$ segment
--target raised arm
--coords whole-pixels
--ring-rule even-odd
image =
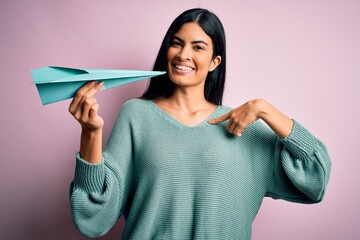
[[[71,103],[69,107],[69,111],[80,124],[82,128],[81,136],[80,149],[80,157],[90,163],[100,163],[102,160],[102,130],[104,123],[103,119],[98,115],[99,106],[95,97],[93,96],[103,87],[103,82],[97,83],[93,81],[84,85],[76,94]]]
[[[70,204],[73,221],[77,229],[83,234],[90,237],[97,237],[105,235],[124,212],[133,184],[133,164],[132,166],[133,153],[132,134],[130,126],[132,109],[128,104],[124,104],[116,120],[108,140],[105,148],[102,151],[101,134],[104,123],[102,118],[97,113],[99,107],[94,96],[102,87],[101,83],[90,82],[79,90],[70,105],[69,110],[82,126],[80,153],[76,154],[76,158],[75,175],[70,187]]]

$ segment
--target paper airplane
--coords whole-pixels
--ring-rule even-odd
[[[77,91],[87,82],[92,80],[105,82],[102,90],[130,83],[136,81],[153,77],[167,73],[162,71],[150,71],[128,70],[97,69],[87,68],[72,68],[64,67],[50,66],[31,70],[33,81],[36,86],[40,96],[43,105],[67,99],[72,98]]]

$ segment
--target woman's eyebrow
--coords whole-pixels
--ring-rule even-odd
[[[201,43],[205,45],[209,46],[209,44],[203,40],[194,40],[196,41],[192,41],[191,44],[197,44]],[[177,40],[183,43],[185,42],[183,39],[177,36],[173,36],[172,38]]]
[[[206,41],[201,40],[198,40],[190,42],[193,44],[197,44],[201,43],[206,45],[209,46],[208,43],[204,42]]]

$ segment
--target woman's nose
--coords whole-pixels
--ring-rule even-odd
[[[181,49],[178,53],[177,58],[180,60],[190,60],[191,58],[191,48],[184,46],[186,47],[181,48]]]

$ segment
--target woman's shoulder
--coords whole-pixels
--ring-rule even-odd
[[[141,99],[130,99],[125,102],[121,108],[121,112],[125,112],[130,111],[130,112],[137,111],[141,111],[148,108],[149,106],[149,100]]]
[[[122,107],[120,109],[118,116],[118,118],[121,118],[130,119],[138,117],[138,115],[145,111],[149,106],[149,102],[148,100],[140,99],[130,99],[123,103]]]
[[[149,104],[149,100],[142,99],[136,98],[134,99],[130,99],[124,102],[126,103],[123,104],[123,108],[136,108],[147,107]]]
[[[220,111],[228,112],[234,109],[234,108],[231,107],[226,105],[220,105],[217,107],[221,110]]]

